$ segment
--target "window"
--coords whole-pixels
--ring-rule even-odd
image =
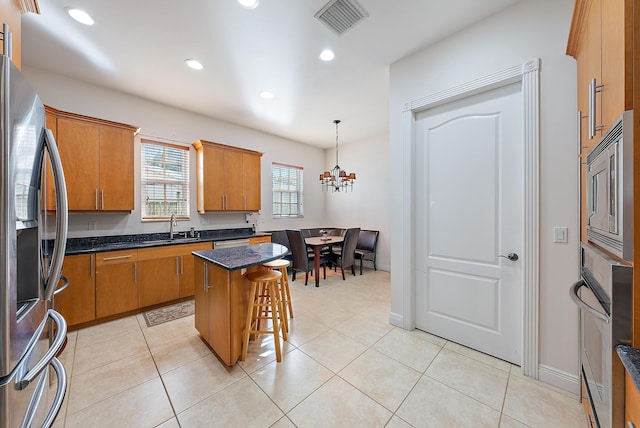
[[[303,168],[299,167],[276,163],[272,163],[273,202],[273,218],[296,217],[303,217]]]
[[[189,218],[189,147],[156,142],[142,139],[141,182],[142,212],[142,219],[167,219],[174,213],[176,217]]]

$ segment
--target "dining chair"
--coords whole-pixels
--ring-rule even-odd
[[[346,231],[344,240],[341,247],[337,250],[340,252],[331,252],[327,256],[334,267],[340,266],[343,280],[345,280],[344,268],[351,267],[352,275],[355,275],[355,251],[360,230],[360,228],[348,228]]]
[[[313,253],[310,254],[307,250],[304,238],[300,230],[287,230],[286,232],[290,245],[290,249],[292,253],[292,282],[295,281],[296,276],[296,272],[305,272],[305,285],[307,285],[309,274],[314,268],[314,261],[315,257]],[[321,256],[319,261],[323,267],[324,279],[326,279],[326,265],[327,261],[325,257]]]
[[[283,258],[290,262],[292,261],[291,246],[287,237],[286,230],[277,230],[271,232],[271,242],[280,244],[284,246],[290,251],[286,254]]]
[[[360,260],[360,275],[362,275],[363,260],[372,261],[374,270],[377,270],[375,262],[376,260],[376,249],[379,231],[375,230],[361,230],[358,237],[355,253],[355,257]]]

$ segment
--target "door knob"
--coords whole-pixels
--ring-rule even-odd
[[[498,257],[501,257],[506,258],[511,261],[517,261],[519,258],[519,256],[515,253],[512,252],[505,256],[506,255],[498,255]]]

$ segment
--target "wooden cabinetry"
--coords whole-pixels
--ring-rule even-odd
[[[200,243],[184,244],[138,249],[65,256],[62,274],[69,280],[69,286],[54,296],[54,306],[65,318],[70,326],[76,325],[142,308],[192,296],[194,295],[194,257],[191,253],[195,251],[211,249],[212,245],[209,241]]]
[[[235,364],[242,350],[242,331],[245,320],[250,288],[240,270],[229,271],[207,262],[199,258],[195,258],[195,267],[196,288],[195,293],[195,326],[202,336],[221,359],[228,365]]]
[[[96,318],[101,318],[137,309],[138,305],[137,260],[137,250],[127,250],[96,253]]]
[[[194,257],[190,252],[212,248],[210,243],[200,243],[196,244],[190,244],[140,249],[138,251],[138,304],[140,308],[166,302],[180,298],[192,296],[194,292]]]
[[[65,256],[62,273],[69,280],[69,285],[54,297],[54,308],[64,316],[69,326],[91,321],[95,320],[95,255],[91,254]]]
[[[628,373],[625,373],[625,427],[633,427],[640,428],[640,393],[633,382]],[[629,425],[630,423],[634,425]]]
[[[263,243],[267,243],[271,242],[271,237],[269,236],[264,236],[260,237],[253,237],[249,239],[249,243],[250,245]]]
[[[2,22],[7,24],[12,35],[12,61],[19,70],[21,67],[21,12],[37,11],[37,5],[33,5],[34,0],[23,1],[15,0],[0,0],[0,16],[2,16]],[[0,53],[5,54],[7,53],[3,51],[3,44],[0,42]]]
[[[195,287],[195,280],[194,276],[195,272],[195,257],[191,253],[195,251],[212,249],[212,244],[208,241],[207,243],[187,244],[178,246],[178,256],[180,259],[180,270],[179,293],[180,298],[186,297],[194,295]]]
[[[588,84],[593,78],[601,80],[596,82],[602,86],[595,99],[595,124],[603,126],[593,139],[589,139],[587,124],[589,118],[582,118],[581,123],[580,160],[584,163],[588,152],[621,114],[625,110],[635,109],[633,121],[634,147],[639,147],[640,133],[640,122],[638,114],[640,103],[640,49],[633,46],[640,46],[640,11],[631,0],[576,0],[567,49],[567,53],[577,59],[578,73],[578,107],[583,115],[587,115],[589,108]],[[633,346],[640,347],[640,269],[637,268],[640,261],[640,240],[634,234],[633,313]],[[640,427],[640,394],[627,376],[625,391],[626,395],[626,420],[634,423],[636,427]],[[581,240],[586,241],[585,179],[587,170],[582,164],[582,205],[581,209],[582,227]],[[634,224],[640,224],[640,198],[634,191]],[[635,171],[640,170],[640,158],[637,150],[634,154],[633,167]],[[640,175],[636,172],[634,176],[634,189],[640,188]]]
[[[69,211],[132,211],[134,207],[134,139],[136,128],[132,126],[64,112],[46,106],[47,118],[47,125],[55,134],[66,179]],[[55,200],[52,196],[53,190],[47,190],[47,210],[55,210]]]
[[[631,0],[576,0],[567,49],[567,53],[577,60],[578,110],[580,135],[579,148],[581,167],[581,239],[586,242],[586,167],[584,163],[589,152],[621,114],[625,110],[633,108],[633,66],[633,17]]]
[[[261,183],[260,165],[262,153],[219,144],[198,139],[193,145],[197,152],[197,204],[198,212],[202,214],[209,211],[238,211],[242,212],[257,211],[261,209],[260,195]]]
[[[180,256],[175,255],[175,249],[168,247],[157,247],[153,248],[138,249],[138,303],[139,307],[144,307],[177,299],[179,296],[179,284],[181,263],[180,262]]]

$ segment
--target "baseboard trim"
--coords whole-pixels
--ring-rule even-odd
[[[577,395],[579,395],[580,389],[580,381],[579,376],[565,372],[549,366],[539,365],[538,367],[539,381],[546,383]]]
[[[400,314],[395,313],[391,312],[389,316],[389,320],[390,324],[397,327],[404,328],[403,321],[403,316]]]

